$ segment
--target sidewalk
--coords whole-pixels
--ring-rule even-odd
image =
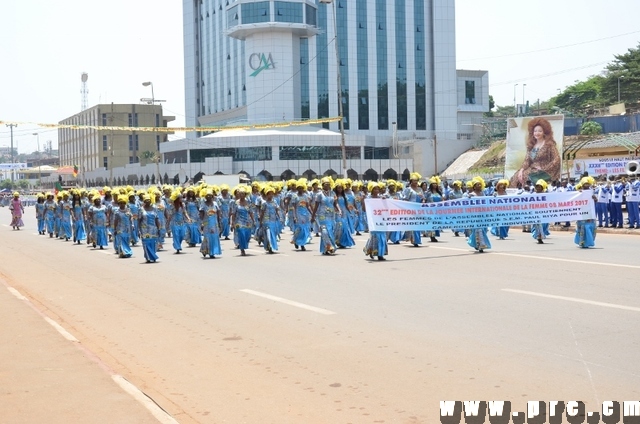
[[[0,308],[3,320],[0,330],[0,410],[1,422],[14,423],[159,423],[157,419],[139,402],[115,383],[111,374],[81,349],[77,343],[66,339],[35,310],[31,307],[28,301],[19,299],[10,292],[4,282],[0,281]]]
[[[595,229],[597,234],[619,234],[640,235],[640,229],[630,229],[626,227],[622,228],[604,227]],[[576,229],[575,222],[571,222],[571,227],[565,227],[562,225],[550,225],[549,229],[552,231],[564,231],[575,232]]]

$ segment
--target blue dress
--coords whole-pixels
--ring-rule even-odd
[[[419,187],[413,188],[410,186],[404,189],[403,196],[403,200],[411,202],[422,203],[424,199],[424,194],[423,190]],[[405,239],[412,243],[416,247],[421,244],[421,238],[420,231],[407,231],[405,234]]]
[[[311,216],[309,212],[311,196],[306,192],[302,194],[294,196],[291,203],[295,212],[296,222],[292,239],[292,243],[298,246],[304,246],[309,242],[311,235]]]
[[[195,201],[187,201],[185,205],[186,213],[190,220],[190,222],[186,224],[187,230],[187,240],[190,246],[194,246],[197,244],[201,243],[202,239],[200,231],[199,218],[199,204]]]
[[[329,254],[334,253],[336,249],[335,234],[334,230],[335,224],[335,210],[334,203],[336,200],[335,194],[331,192],[320,191],[316,194],[315,201],[317,205],[316,216],[319,227],[321,241],[319,244],[320,253],[325,254]]]
[[[182,242],[184,241],[186,232],[185,214],[185,210],[183,206],[177,209],[176,209],[174,205],[170,220],[170,226],[172,235],[173,247],[178,253],[182,250]]]
[[[278,250],[278,236],[281,223],[280,224],[279,212],[280,208],[276,202],[274,200],[270,201],[264,201],[261,205],[262,220],[261,221],[261,228],[264,233],[263,235],[264,247],[266,251],[271,252]]]
[[[107,210],[106,206],[103,205],[99,206],[93,206],[88,210],[90,211],[94,234],[93,245],[94,247],[98,246],[102,249],[104,247],[108,245],[107,224]]]
[[[472,247],[476,250],[481,252],[492,247],[488,236],[487,226],[482,228],[473,228],[469,230],[469,235],[467,241],[468,245]],[[474,193],[470,193],[468,197],[475,197],[478,196]]]
[[[347,202],[347,206],[346,211],[347,209],[346,218],[347,216],[346,224],[348,225],[348,229],[350,234],[354,234],[356,232],[355,228],[356,228],[358,218],[357,213],[356,199],[354,194],[352,190],[345,190],[344,194],[345,194]],[[343,218],[345,215],[343,212]]]
[[[509,226],[502,226],[498,227],[492,227],[491,230],[491,234],[497,237],[502,240],[508,237]],[[498,192],[494,192],[492,196],[499,196]],[[548,228],[548,223],[547,225],[547,230]],[[503,196],[507,194],[505,192],[505,194]],[[548,229],[547,232],[548,234]],[[533,237],[536,238],[538,237]]]
[[[44,202],[39,202],[35,204],[36,215],[37,221],[37,226],[39,234],[44,234],[45,230],[45,206]]]
[[[73,225],[73,241],[79,243],[87,238],[85,229],[85,225],[83,211],[83,206],[81,203],[77,203],[72,209]]]
[[[588,219],[586,220],[580,220],[576,222],[576,233],[574,239],[574,243],[578,245],[579,247],[584,248],[595,247],[596,229],[596,219]],[[586,191],[592,191],[590,190],[583,190]]]
[[[140,204],[134,201],[133,203],[128,203],[128,207],[131,213],[133,224],[133,231],[131,235],[131,242],[134,246],[138,243],[139,239],[138,232],[139,232],[138,225],[138,221],[140,208]]]
[[[340,210],[340,215],[336,217],[335,235],[335,239],[339,248],[346,248],[354,246],[355,242],[352,236],[350,220],[351,222],[348,200],[342,196],[338,196],[338,206]]]
[[[155,263],[159,258],[157,254],[157,245],[158,229],[156,221],[158,212],[154,208],[148,212],[143,206],[140,210],[139,227],[143,250],[146,261]]]
[[[205,258],[208,254],[210,258],[221,255],[222,253],[220,242],[220,235],[218,217],[220,211],[217,202],[213,201],[211,205],[203,204],[200,210],[204,215],[202,220],[203,232],[203,237],[200,251]]]
[[[230,236],[230,224],[231,204],[235,201],[228,193],[226,197],[221,195],[218,198],[218,202],[220,210],[221,218],[220,222],[221,224],[220,235],[226,239]]]
[[[364,246],[363,251],[366,255],[372,258],[375,256],[379,258],[386,256],[388,252],[387,243],[387,233],[379,231],[371,231],[369,234],[369,238]]]
[[[130,209],[126,208],[122,210],[118,208],[113,210],[114,218],[114,231],[115,235],[114,240],[114,249],[120,258],[128,258],[132,256],[133,252],[131,248],[131,244],[133,227],[132,220],[138,219],[133,215]]]
[[[236,241],[238,244],[239,249],[243,250],[247,249],[250,241],[253,227],[253,207],[248,202],[244,205],[242,205],[236,200],[234,210],[234,236],[237,237]]]
[[[441,193],[428,191],[426,192],[425,193],[425,203],[435,203],[442,202],[444,199],[442,195],[439,194]],[[425,232],[425,236],[430,237],[440,237],[440,230],[435,230],[437,231],[427,231]]]

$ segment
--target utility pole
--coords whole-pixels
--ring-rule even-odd
[[[113,129],[111,129],[111,134],[109,142],[109,158],[108,162],[110,174],[109,179],[109,181],[108,185],[112,187],[113,175]],[[111,112],[109,120],[110,122],[110,126],[113,127],[113,119],[114,121],[113,112],[114,114],[113,107],[113,101],[111,104]]]
[[[13,128],[18,126],[16,125],[18,124],[6,124],[7,127],[10,127],[11,139],[11,146],[10,144],[11,150],[11,161],[13,167],[14,161],[13,141]],[[12,184],[14,181],[14,169],[11,169],[11,178]]]

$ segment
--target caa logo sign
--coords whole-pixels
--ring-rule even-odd
[[[271,52],[267,55],[258,53],[254,53],[249,56],[249,66],[254,72],[249,76],[254,77],[264,70],[271,69],[275,69],[275,64],[272,57]]]

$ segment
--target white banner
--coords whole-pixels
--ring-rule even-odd
[[[627,174],[626,169],[627,163],[632,160],[640,161],[640,158],[636,157],[611,157],[607,158],[587,159],[577,159],[573,160],[572,175],[576,177],[581,176],[584,172],[588,172],[590,176],[612,175]]]
[[[365,203],[369,229],[373,231],[429,231],[447,229],[485,228],[496,226],[508,226],[595,219],[595,206],[591,191],[579,192],[545,193],[514,196],[479,197],[465,198],[442,202],[425,204],[389,199],[366,199]]]
[[[7,170],[22,169],[26,169],[28,164],[24,163],[0,163],[0,171]]]

